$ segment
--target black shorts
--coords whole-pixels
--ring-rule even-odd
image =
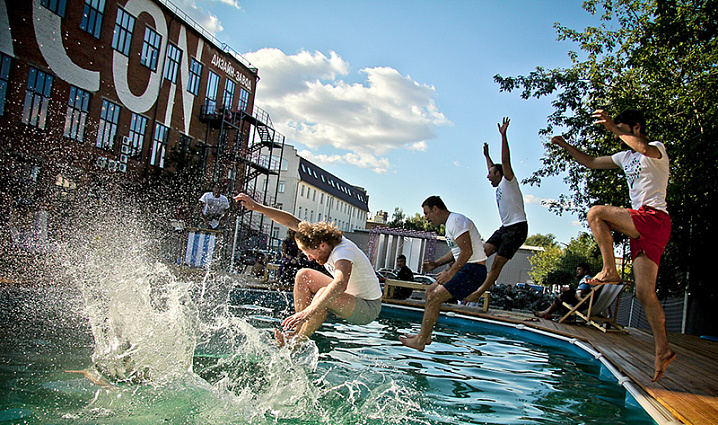
[[[486,278],[487,272],[486,266],[484,264],[474,263],[467,263],[454,275],[450,281],[444,284],[444,288],[457,300],[462,300],[475,291],[483,284]]]
[[[511,259],[525,241],[528,235],[528,223],[524,221],[506,227],[502,226],[492,234],[492,235],[485,243],[493,245],[497,248],[496,254],[507,259]]]

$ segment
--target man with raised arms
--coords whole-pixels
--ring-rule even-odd
[[[374,321],[380,313],[382,292],[373,268],[367,256],[352,242],[344,237],[341,231],[329,223],[321,222],[313,224],[300,220],[287,212],[260,204],[247,195],[240,192],[234,199],[248,209],[261,213],[279,224],[296,231],[295,238],[298,246],[310,260],[314,260],[325,267],[332,277],[312,269],[301,269],[296,274],[293,293],[296,313],[283,320],[282,325],[290,340],[299,343],[309,338],[324,322],[329,311],[353,324],[363,325]],[[278,343],[281,347],[287,342],[283,333],[277,329],[274,333]]]
[[[484,154],[488,170],[487,178],[496,189],[496,199],[501,220],[501,225],[484,244],[484,250],[487,257],[496,253],[489,272],[483,284],[473,293],[466,297],[465,302],[477,302],[481,297],[495,282],[504,266],[515,254],[526,240],[528,233],[528,225],[524,208],[523,198],[518,181],[512,170],[507,135],[507,129],[511,120],[505,117],[502,123],[497,125],[502,139],[501,164],[494,163],[490,158],[488,144],[484,142]]]
[[[631,149],[608,156],[593,157],[570,145],[560,136],[553,137],[551,141],[568,152],[577,162],[591,169],[603,169],[622,168],[628,181],[632,208],[624,208],[606,205],[595,205],[588,211],[588,222],[602,254],[603,268],[589,283],[618,283],[620,279],[616,268],[611,231],[617,231],[629,236],[637,296],[645,310],[654,337],[655,355],[653,382],[657,381],[677,355],[668,344],[664,311],[656,294],[656,282],[660,259],[670,236],[671,222],[667,211],[666,196],[669,174],[669,160],[663,142],[649,142],[646,136],[647,128],[643,112],[633,109],[627,109],[613,119],[603,110],[596,110],[592,116],[596,121],[614,134],[616,138],[626,144]]]
[[[426,219],[435,226],[445,225],[445,235],[450,251],[438,260],[431,260],[424,262],[423,267],[425,273],[446,264],[453,263],[450,267],[437,275],[437,281],[426,290],[425,310],[419,335],[403,336],[399,340],[406,346],[423,351],[426,345],[430,344],[434,326],[438,320],[441,304],[452,299],[462,300],[478,288],[486,277],[485,254],[479,231],[470,219],[461,214],[448,211],[444,203],[439,196],[431,196],[422,203],[423,212]]]

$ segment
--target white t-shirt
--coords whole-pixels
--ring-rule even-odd
[[[643,205],[667,212],[666,194],[669,177],[669,160],[663,143],[654,141],[648,144],[658,148],[661,153],[661,159],[652,158],[631,150],[616,153],[611,157],[614,163],[623,169],[629,186],[630,197],[633,209],[638,209]]]
[[[352,268],[347,287],[345,293],[367,300],[374,300],[382,298],[382,291],[374,270],[368,258],[353,242],[343,236],[341,243],[334,247],[327,261],[324,266],[331,275],[335,277],[335,263],[340,260],[349,260],[352,264]]]
[[[527,221],[524,209],[524,204],[522,195],[517,178],[514,175],[514,179],[510,181],[503,177],[496,189],[496,199],[501,220],[502,226],[506,227],[518,223]]]
[[[203,213],[210,221],[210,226],[215,229],[219,224],[219,218],[226,210],[230,208],[229,202],[227,197],[220,194],[220,196],[215,198],[212,192],[205,192],[199,200],[204,203]]]
[[[478,263],[486,260],[487,258],[485,254],[480,234],[474,223],[468,218],[462,214],[451,212],[445,224],[447,244],[451,250],[454,260],[458,259],[461,250],[456,241],[457,238],[468,231],[471,240],[473,253],[471,257],[467,260],[467,263]]]

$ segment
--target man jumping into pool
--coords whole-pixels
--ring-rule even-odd
[[[434,326],[438,320],[441,304],[454,298],[461,300],[474,291],[483,283],[487,275],[485,263],[486,256],[479,231],[471,220],[463,215],[448,211],[443,201],[437,196],[431,196],[422,203],[425,218],[435,226],[445,225],[445,233],[450,252],[437,260],[430,260],[423,263],[424,272],[429,271],[453,261],[452,266],[438,274],[437,279],[426,291],[425,310],[419,335],[403,336],[399,338],[402,344],[420,351],[424,350],[425,346],[430,344]]]
[[[244,193],[240,193],[234,199],[249,210],[256,211],[284,226],[296,231],[295,238],[298,246],[310,260],[315,260],[326,268],[332,278],[314,269],[301,269],[296,274],[293,293],[296,313],[282,321],[283,330],[288,332],[287,336],[278,329],[274,331],[279,346],[283,346],[286,342],[300,343],[309,338],[324,322],[329,311],[353,324],[367,324],[375,320],[380,313],[382,292],[374,270],[367,256],[352,242],[344,237],[341,231],[332,224],[324,222],[310,223],[300,220],[287,212],[260,204]]]
[[[611,231],[617,231],[629,236],[637,296],[644,309],[654,336],[655,356],[653,381],[659,380],[669,365],[677,355],[670,347],[667,339],[665,313],[656,294],[656,280],[661,256],[670,237],[671,223],[667,210],[666,197],[669,174],[669,160],[663,142],[649,142],[646,136],[647,127],[643,113],[639,110],[627,109],[613,119],[601,109],[594,111],[595,124],[601,124],[631,149],[608,156],[595,157],[584,153],[566,142],[562,136],[553,137],[551,142],[564,149],[579,163],[591,169],[603,169],[622,168],[627,178],[632,209],[605,205],[595,205],[588,211],[588,221],[603,257],[603,269],[588,283],[617,283],[620,279],[616,268]]]
[[[528,233],[528,225],[524,207],[523,197],[518,182],[511,165],[507,131],[510,121],[506,116],[498,126],[502,139],[501,164],[494,163],[490,157],[488,144],[484,143],[484,154],[488,170],[487,177],[492,186],[496,188],[496,199],[501,221],[501,225],[484,244],[484,251],[488,257],[495,253],[491,267],[483,284],[475,291],[465,298],[465,302],[477,302],[481,297],[496,281],[505,264],[512,258],[526,240]]]

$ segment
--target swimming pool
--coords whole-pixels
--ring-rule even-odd
[[[183,424],[310,424],[466,424],[655,423],[597,359],[570,343],[497,325],[443,316],[436,329],[434,342],[422,353],[400,345],[397,335],[416,330],[422,312],[384,307],[380,320],[367,326],[355,326],[332,320],[318,331],[313,342],[297,352],[275,349],[269,330],[291,309],[287,294],[235,288],[228,299],[226,290],[209,291],[206,300],[197,307],[194,335],[196,346],[192,356],[192,371],[167,366],[142,383],[118,383],[112,388],[99,387],[78,375],[64,371],[88,367],[96,345],[88,321],[86,300],[76,288],[51,286],[28,288],[0,287],[0,423],[57,424],[67,423],[140,424],[160,423]],[[156,319],[142,324],[149,338],[169,325]],[[162,314],[172,309],[154,302]]]

